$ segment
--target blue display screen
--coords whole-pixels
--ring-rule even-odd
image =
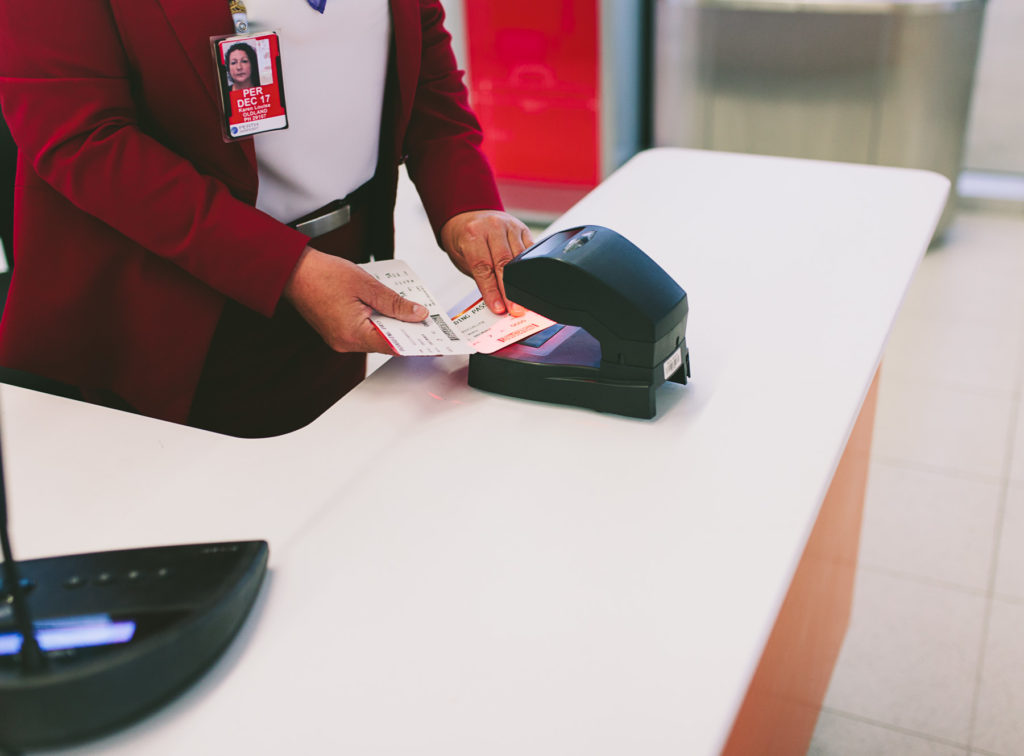
[[[131,620],[114,620],[108,615],[84,615],[72,617],[34,622],[36,638],[42,652],[122,644],[131,641],[136,631],[136,623]],[[20,651],[23,639],[19,632],[0,633],[0,657],[16,655]]]

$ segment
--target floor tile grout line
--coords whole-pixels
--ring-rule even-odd
[[[932,378],[925,380],[911,372],[902,373],[898,365],[896,370],[891,370],[886,374],[895,382],[899,382],[905,385],[917,384],[946,391],[967,393],[981,398],[1015,400],[1019,397],[1019,390],[1015,388],[1005,388]],[[1017,380],[1016,366],[1014,372],[1014,380]]]
[[[1008,477],[1004,475],[992,475],[941,465],[937,465],[878,454],[872,454],[869,464],[880,463],[888,466],[954,477],[974,482],[1001,484],[1007,481]]]
[[[1003,525],[1007,508],[1013,459],[1017,425],[1020,412],[1020,401],[1015,399],[1012,406],[1003,462],[1004,477],[1001,488],[1000,498],[993,531],[993,543],[987,584],[985,612],[983,618],[980,644],[972,697],[971,711],[968,724],[968,744],[973,747],[979,707],[980,693],[982,687],[993,605],[998,568]]]
[[[1007,389],[952,382],[946,383],[941,381],[923,380],[920,376],[910,375],[901,375],[898,367],[896,371],[886,372],[886,381],[894,384],[898,384],[904,387],[918,387],[922,386],[964,393],[975,397],[993,399],[1015,400],[1020,394],[1020,388]]]
[[[887,723],[847,711],[827,706],[821,706],[822,711],[854,721],[911,736],[927,741],[962,749],[966,751],[971,750],[971,745],[925,732]],[[991,754],[991,756],[1001,756],[998,754]]]
[[[1017,357],[1016,371],[1015,398],[1020,399],[1022,388],[1024,388],[1024,348],[1018,350]],[[1024,328],[1024,314],[1021,314],[1017,323],[1018,333],[1020,328]]]
[[[998,592],[994,592],[991,600],[1014,605],[1024,606],[1024,596],[1020,596]]]
[[[969,393],[996,398],[1003,397],[1013,399],[1019,399],[1024,378],[1024,342],[1017,347],[1012,369],[1012,382],[1010,388],[951,380],[929,379],[929,385],[939,388],[957,391],[963,390]],[[899,313],[893,331],[903,322],[910,322],[916,325],[924,324],[933,325],[937,320],[932,313]],[[902,384],[916,382],[919,378],[911,373],[903,373],[897,364],[896,370],[890,369],[886,374]],[[1024,326],[1024,309],[1018,315],[1018,324],[1000,325],[1007,334],[1019,334]],[[973,330],[980,328],[990,330],[994,327],[990,324],[978,324],[966,323],[960,318],[951,316],[947,322],[958,323]]]
[[[987,589],[974,588],[939,579],[870,564],[862,561],[858,566],[859,570],[916,583],[922,585],[954,591],[962,594],[985,599],[991,598]]]

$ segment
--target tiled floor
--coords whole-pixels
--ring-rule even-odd
[[[1024,755],[1024,411],[1019,410],[1024,381],[1024,210],[961,210],[943,242],[926,255],[895,326],[884,361],[852,619],[809,753],[815,756],[911,756]]]
[[[1024,756],[1024,412],[1018,412],[1024,380],[1024,208],[1009,213],[962,209],[942,242],[925,257],[893,332],[884,362],[852,620],[809,752],[815,756]],[[396,215],[398,250],[428,283],[445,280],[446,259],[435,247],[421,207],[407,181],[402,183]],[[454,301],[463,291],[434,291],[442,301]]]

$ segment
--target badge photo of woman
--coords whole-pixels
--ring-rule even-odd
[[[232,91],[238,91],[260,85],[259,72],[256,53],[252,46],[246,43],[236,43],[229,48],[226,58],[226,63]]]

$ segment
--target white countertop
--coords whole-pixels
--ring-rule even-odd
[[[191,541],[267,539],[272,549],[267,584],[239,638],[210,673],[171,705],[119,734],[82,748],[107,753],[589,754],[716,754],[725,741],[882,352],[896,311],[943,208],[947,179],[921,171],[659,148],[636,157],[551,228],[593,223],[618,230],[662,265],[688,292],[692,383],[659,389],[657,418],[647,421],[495,396],[466,387],[466,358],[394,358],[308,428],[271,440],[234,439],[9,387],[2,389],[4,448],[15,548],[20,558]],[[434,281],[412,260],[438,294],[470,282]]]

